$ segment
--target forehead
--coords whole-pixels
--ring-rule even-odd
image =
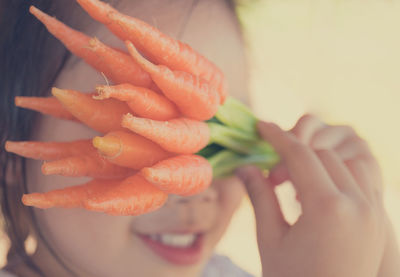
[[[247,69],[241,33],[236,16],[225,0],[174,0],[170,1],[160,0],[132,1],[128,0],[122,0],[110,2],[119,11],[142,20],[156,27],[164,33],[175,39],[182,41],[186,43],[220,67],[227,79],[230,94],[243,100],[247,99]],[[91,36],[95,36],[105,43],[118,48],[125,49],[124,44],[102,25],[89,18],[85,18],[82,30]],[[62,75],[80,75],[85,74],[87,66],[78,58],[72,57]],[[74,85],[74,89],[87,90],[98,83],[90,84],[91,77],[87,75],[83,80],[87,81],[84,86]],[[77,81],[83,78],[68,76],[59,76],[63,79]],[[102,77],[93,77],[93,81],[101,81]]]

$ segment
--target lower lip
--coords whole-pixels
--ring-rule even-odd
[[[140,237],[149,248],[155,253],[163,258],[167,261],[174,264],[181,265],[188,265],[198,263],[201,259],[202,255],[203,243],[203,235],[198,235],[194,243],[189,247],[182,248],[166,245],[163,244],[157,241],[152,240],[147,236],[140,235]]]

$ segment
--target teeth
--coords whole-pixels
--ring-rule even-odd
[[[149,236],[152,240],[160,242],[165,245],[166,245],[183,248],[191,246],[195,240],[197,236],[194,234],[153,234]]]
[[[161,240],[160,240],[162,244],[178,247],[187,247],[191,245],[194,241],[196,237],[194,234],[162,234],[161,236],[160,234]]]

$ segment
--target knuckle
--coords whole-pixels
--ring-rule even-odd
[[[340,201],[340,197],[335,193],[336,194],[330,194],[324,195],[319,198],[320,203],[323,204],[320,206],[327,207],[336,206],[336,204]]]
[[[302,116],[299,119],[295,126],[291,131],[294,134],[298,137],[299,137],[303,136],[307,126],[314,124],[316,122],[321,123],[322,125],[322,121],[316,116],[312,114],[308,113],[307,113]]]
[[[326,215],[334,216],[334,215],[342,217],[342,216],[348,212],[348,206],[345,200],[338,194],[331,194],[320,198],[319,204],[320,210],[320,211]]]
[[[311,113],[305,113],[301,118],[301,120],[306,121],[313,121],[320,122],[322,123],[321,119],[316,115]]]
[[[366,148],[369,149],[369,143],[364,139],[357,135],[355,135],[354,137],[353,135],[352,141],[357,144],[361,145]]]
[[[381,172],[381,168],[376,158],[372,153],[368,152],[366,152],[359,156],[359,157],[369,169],[369,170],[373,170],[375,172]]]
[[[287,148],[289,152],[293,155],[297,155],[302,156],[310,151],[310,149],[304,144],[298,141],[297,141],[289,144]]]
[[[253,186],[257,185],[260,181],[259,182],[259,177],[254,174],[250,173],[248,173],[244,175],[241,175],[240,180],[241,178],[242,182],[248,186]]]
[[[377,185],[373,187],[373,192],[375,196],[375,198],[379,201],[383,201],[383,191],[382,187],[381,187]]]
[[[305,114],[301,116],[298,122],[300,123],[298,124],[303,124],[309,121],[318,120],[319,120],[316,116],[310,113],[305,113]]]
[[[337,127],[341,129],[347,133],[349,134],[356,135],[357,135],[357,134],[355,130],[352,126],[348,125],[338,125]]]
[[[357,218],[362,222],[369,225],[370,224],[374,223],[376,218],[375,216],[375,212],[372,206],[369,202],[365,200],[362,200],[358,202],[357,208]]]
[[[325,156],[331,155],[333,154],[333,150],[329,149],[315,149],[314,151],[316,155],[320,158],[327,157]]]

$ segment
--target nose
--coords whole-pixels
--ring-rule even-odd
[[[205,190],[195,195],[187,196],[169,195],[166,205],[172,212],[173,210],[174,218],[178,222],[180,227],[184,226],[188,228],[192,228],[202,226],[207,226],[213,222],[217,213],[217,202],[218,194],[216,188],[210,187]]]

